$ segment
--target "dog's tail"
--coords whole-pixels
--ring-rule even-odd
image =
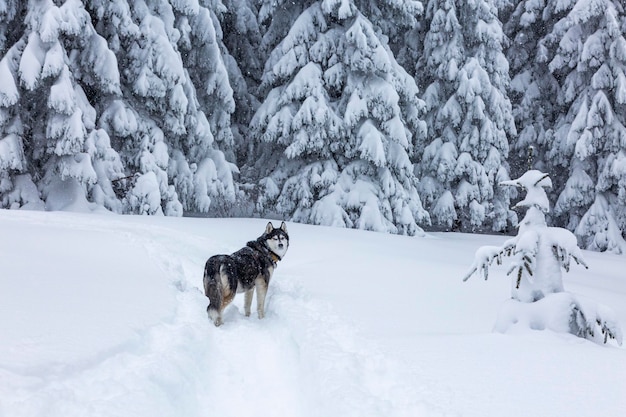
[[[215,323],[219,318],[223,300],[222,293],[222,289],[220,283],[220,262],[212,258],[206,262],[203,280],[205,294],[209,299],[210,303],[207,310],[209,316]]]

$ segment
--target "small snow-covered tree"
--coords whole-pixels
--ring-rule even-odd
[[[417,97],[417,89],[411,77],[398,65],[389,49],[366,18],[351,1],[323,1],[314,3],[300,15],[286,37],[273,51],[266,65],[262,86],[272,89],[254,117],[252,125],[256,140],[268,144],[265,155],[258,160],[257,169],[261,174],[263,190],[259,200],[259,208],[266,212],[275,212],[295,221],[407,234],[419,233],[429,218],[421,206],[410,159],[415,143],[424,137],[425,127],[419,116],[423,104]]]
[[[622,333],[613,315],[608,308],[597,305],[591,301],[565,292],[562,279],[562,269],[568,271],[572,260],[587,268],[574,235],[566,229],[546,226],[545,214],[549,211],[549,202],[545,190],[553,185],[548,175],[537,170],[530,170],[516,180],[503,181],[500,185],[520,187],[527,195],[515,206],[528,209],[519,226],[518,235],[506,241],[501,247],[491,246],[484,246],[478,249],[473,263],[463,281],[477,273],[487,279],[490,267],[494,261],[498,264],[502,263],[504,257],[511,258],[508,275],[512,275],[512,300],[505,305],[496,325],[496,329],[504,332],[511,326],[518,324],[527,325],[534,329],[548,328],[555,331],[566,331],[581,337],[606,343],[607,338],[616,339],[620,345],[622,341]],[[603,335],[600,339],[598,331]]]
[[[423,51],[410,45],[403,50],[404,62],[408,62],[407,53],[418,58],[414,73],[425,89],[422,97],[426,103],[429,140],[422,154],[415,159],[420,180],[419,191],[435,225],[448,229],[472,231],[481,230],[500,231],[515,223],[514,213],[509,210],[510,191],[495,188],[496,183],[509,179],[507,159],[509,150],[508,137],[516,134],[511,105],[507,95],[509,66],[501,48],[505,38],[492,0],[470,2],[446,0],[430,0],[426,9],[427,32],[411,39],[417,43],[423,35]]]

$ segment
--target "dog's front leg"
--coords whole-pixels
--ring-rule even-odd
[[[268,287],[267,283],[263,277],[258,277],[255,281],[255,285],[257,296],[257,310],[259,319],[264,319],[264,305]]]
[[[254,290],[254,286],[252,288],[246,291],[244,297],[244,303],[245,317],[249,317],[251,313],[251,307]]]

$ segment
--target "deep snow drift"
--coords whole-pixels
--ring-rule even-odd
[[[278,267],[269,289],[266,320],[242,316],[242,295],[225,311],[225,325],[216,329],[206,317],[207,300],[200,291],[204,261],[212,254],[231,252],[261,234],[267,221],[246,219],[199,219],[8,211],[0,210],[0,417],[139,416],[414,416],[523,417],[530,416],[619,417],[626,411],[626,349],[611,344],[603,346],[565,334],[517,329],[512,335],[491,332],[502,303],[510,296],[509,280],[504,270],[493,269],[489,281],[461,282],[478,246],[502,243],[507,237],[437,234],[416,238],[350,230],[290,224],[291,249]],[[589,270],[575,267],[563,277],[566,290],[611,306],[623,327],[626,323],[626,257],[584,251]]]

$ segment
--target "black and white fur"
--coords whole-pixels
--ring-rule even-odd
[[[230,255],[216,255],[209,258],[206,262],[203,279],[205,294],[211,301],[207,309],[209,317],[217,327],[223,324],[222,314],[224,310],[232,301],[236,293],[245,292],[245,316],[250,316],[250,310],[254,291],[256,288],[257,300],[257,310],[259,319],[263,318],[265,314],[264,309],[266,296],[269,283],[278,261],[282,260],[289,246],[289,238],[285,222],[282,223],[280,228],[275,228],[270,221],[266,227],[265,233],[255,240],[247,243],[245,247]]]

